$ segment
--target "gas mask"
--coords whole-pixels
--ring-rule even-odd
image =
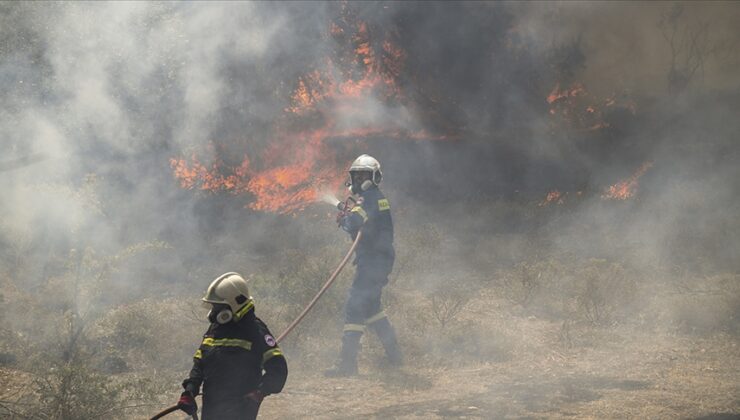
[[[229,322],[233,319],[233,313],[228,305],[224,304],[212,304],[209,313],[208,311],[207,319],[212,323],[225,324]]]
[[[359,194],[370,189],[374,185],[372,179],[367,179],[365,174],[369,174],[369,172],[361,171],[350,171],[350,177],[346,184],[350,190],[354,194]]]

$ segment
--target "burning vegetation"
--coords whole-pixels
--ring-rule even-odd
[[[425,130],[414,126],[409,119],[375,121],[366,116],[376,100],[385,106],[402,104],[406,98],[400,86],[407,53],[393,42],[396,35],[391,31],[381,31],[373,38],[366,22],[358,19],[347,5],[343,3],[339,16],[330,25],[326,35],[333,40],[335,47],[332,54],[318,61],[315,68],[298,77],[283,114],[276,120],[269,146],[260,153],[255,166],[247,153],[241,163],[235,166],[225,166],[212,144],[210,152],[217,157],[208,165],[202,164],[195,153],[189,158],[170,158],[170,165],[182,188],[236,194],[250,193],[255,199],[248,205],[252,209],[286,214],[299,211],[320,200],[322,194],[327,191],[337,192],[345,176],[346,166],[337,156],[345,158],[351,154],[337,152],[343,147],[329,144],[330,140],[361,141],[378,137],[413,140],[446,140],[447,135],[431,135]]]
[[[171,170],[182,188],[207,192],[251,196],[248,207],[255,210],[286,214],[294,214],[317,202],[325,192],[340,192],[347,159],[368,149],[377,139],[414,141],[457,140],[463,135],[474,139],[482,135],[454,122],[463,90],[450,91],[441,86],[429,85],[419,70],[430,65],[406,49],[403,24],[380,25],[362,19],[357,8],[348,3],[342,3],[322,34],[332,47],[311,62],[295,77],[280,83],[291,87],[282,99],[286,104],[273,120],[264,144],[238,152],[244,157],[240,162],[217,146],[223,142],[217,139],[210,142],[207,150],[196,150],[187,157],[170,157]],[[637,101],[624,93],[600,97],[591,94],[583,83],[571,81],[582,67],[584,58],[579,42],[556,50],[549,66],[557,68],[555,85],[545,93],[546,116],[554,142],[572,135],[592,136],[591,142],[596,143],[624,125],[614,126],[613,114],[621,112],[636,116]],[[503,41],[497,47],[515,62],[525,62],[528,54],[533,54],[526,39],[519,34],[519,28],[513,27],[501,33]],[[639,175],[627,185],[617,184],[601,197],[605,199],[625,199],[633,197]],[[574,194],[553,189],[539,205],[562,204],[569,195],[583,196],[584,190]],[[488,128],[518,138],[522,128],[505,126],[501,129]]]
[[[610,128],[610,123],[605,120],[605,114],[614,109],[625,109],[634,116],[636,112],[636,102],[625,95],[613,94],[605,99],[599,99],[588,93],[583,84],[576,82],[563,89],[558,82],[545,100],[549,106],[549,113],[552,118],[553,129],[567,129],[587,131],[592,131]]]
[[[365,152],[380,159],[394,220],[396,261],[383,298],[408,361],[398,370],[374,366],[383,349],[371,339],[360,362],[361,377],[339,381],[318,376],[333,360],[341,329],[337,327],[352,269],[345,272],[283,346],[292,376],[285,391],[262,404],[265,418],[302,418],[308,406],[316,418],[560,417],[709,418],[736,415],[740,325],[738,146],[740,95],[736,4],[600,3],[597,8],[563,3],[409,2],[110,3],[0,2],[0,135],[4,155],[0,160],[0,363],[0,418],[145,418],[176,401],[206,320],[197,303],[209,280],[229,269],[249,275],[257,312],[278,333],[296,317],[350,245],[328,215],[311,208],[320,199],[335,207],[350,161]]]
[[[653,165],[652,160],[644,163],[628,178],[605,188],[601,195],[601,199],[606,200],[626,200],[635,198],[639,187],[639,180]],[[561,193],[559,190],[551,190],[546,196],[537,206],[543,207],[553,204],[564,204],[570,192]],[[574,196],[583,197],[583,191],[577,191]]]
[[[644,175],[653,164],[654,163],[650,161],[642,164],[638,170],[628,178],[608,187],[602,196],[603,199],[616,200],[626,200],[635,196],[639,185],[638,182],[639,178]]]

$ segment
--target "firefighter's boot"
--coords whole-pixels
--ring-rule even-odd
[[[377,334],[385,350],[390,365],[397,367],[403,365],[403,359],[402,355],[395,331],[387,317],[384,317],[374,322],[370,326]]]
[[[340,359],[336,366],[324,372],[326,377],[343,377],[354,376],[358,374],[357,357],[360,345],[360,340],[362,336],[362,332],[356,331],[345,331],[342,340],[342,348],[340,354]]]

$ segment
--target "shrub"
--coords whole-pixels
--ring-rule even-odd
[[[502,271],[500,275],[501,290],[504,297],[514,303],[526,308],[536,307],[537,312],[561,313],[562,309],[558,297],[562,295],[561,286],[565,279],[566,270],[560,262],[551,259],[529,262],[521,262],[511,269]]]
[[[93,370],[82,358],[50,367],[47,374],[39,377],[35,380],[36,390],[39,397],[38,404],[34,409],[34,415],[46,418],[57,419],[92,419],[106,417],[122,405],[122,394],[125,384],[113,382],[109,377]]]
[[[620,264],[598,259],[591,259],[583,261],[562,261],[551,259],[529,262],[521,262],[511,269],[500,272],[501,294],[514,303],[520,305],[529,312],[558,319],[569,319],[573,321],[586,321],[593,324],[606,325],[613,323],[617,317],[630,308],[636,295],[636,282],[626,274],[625,270]]]
[[[453,283],[450,287],[446,287],[432,294],[431,299],[431,312],[435,320],[437,320],[443,329],[452,321],[454,321],[470,300],[473,295],[458,284]]]
[[[579,316],[592,324],[605,325],[613,323],[620,310],[625,309],[630,306],[636,294],[636,285],[634,281],[626,276],[624,268],[619,263],[611,263],[605,260],[597,259],[590,259],[577,268],[574,276],[575,282],[575,300]]]

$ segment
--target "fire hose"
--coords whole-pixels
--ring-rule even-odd
[[[298,317],[280,334],[276,340],[279,343],[300,323],[310,310],[313,308],[320,298],[333,283],[348,261],[355,249],[362,235],[362,231],[360,229],[351,247],[343,259],[327,281],[308,305],[304,309]]]
[[[349,250],[335,270],[316,295],[295,320],[277,337],[276,342],[281,342],[305,317],[308,313],[316,304],[321,297],[329,288],[333,283],[346,265],[354,251],[362,235],[361,229],[357,234]],[[179,409],[178,405],[174,405],[158,413],[149,420],[157,420]],[[197,411],[191,415],[194,420],[198,420]]]
[[[158,413],[149,420],[156,420],[161,418],[171,413],[179,410],[179,406],[178,405],[174,405],[165,409]],[[195,420],[199,420],[198,419],[197,411],[192,414],[192,418]]]

